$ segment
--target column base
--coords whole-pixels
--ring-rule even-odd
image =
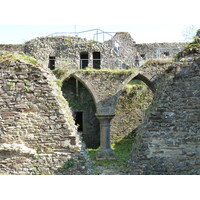
[[[115,160],[116,158],[115,159],[115,154],[113,150],[109,148],[103,149],[105,148],[102,148],[97,151],[96,160]]]

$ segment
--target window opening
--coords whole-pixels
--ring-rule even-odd
[[[52,70],[56,69],[55,68],[55,56],[49,56],[49,66],[48,67]]]
[[[163,53],[165,57],[168,57],[170,55],[169,52],[165,52]]]
[[[84,68],[88,67],[88,63],[89,63],[88,57],[89,57],[87,52],[82,52],[84,53],[80,53],[80,69],[84,69]]]
[[[146,59],[146,55],[144,54],[139,55],[141,56],[144,61]]]
[[[93,52],[93,68],[96,69],[100,69],[101,61],[101,57],[100,52]]]

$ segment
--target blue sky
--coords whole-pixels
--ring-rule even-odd
[[[129,32],[137,43],[148,42],[183,42],[183,32],[187,26],[199,24],[199,0],[192,0],[188,1],[178,0],[127,0],[120,1],[112,0],[103,0],[99,1],[89,0],[58,0],[54,1],[50,0],[28,0],[7,0],[1,2],[0,23],[0,43],[14,43],[22,43],[36,37],[45,36],[54,32],[69,32],[74,31],[75,24],[77,31],[98,28],[102,29],[104,31],[109,31],[113,32],[122,31]]]
[[[98,28],[108,32],[129,32],[134,40],[138,43],[165,42],[183,42],[184,40],[183,34],[186,29],[191,26],[181,25],[85,25],[80,25],[0,25],[0,44],[20,44],[37,37],[46,36],[53,33],[58,32],[70,32],[88,30]],[[79,37],[86,37],[92,40],[94,32],[90,32],[89,34],[80,34]],[[99,35],[100,41],[103,37]],[[110,39],[108,36],[106,39]]]

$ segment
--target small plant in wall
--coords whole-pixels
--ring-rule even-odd
[[[56,79],[54,80],[58,87],[61,88],[62,86],[62,81],[60,79]]]
[[[15,83],[13,82],[8,82],[7,84],[10,88],[15,86]]]
[[[73,159],[71,159],[69,160],[63,164],[61,168],[65,169],[69,169],[70,167],[74,166],[75,163]]]
[[[31,91],[30,90],[30,87],[26,86],[24,86],[23,89],[27,92]]]

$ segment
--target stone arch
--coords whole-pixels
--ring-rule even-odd
[[[76,76],[76,75],[73,74],[69,76],[69,78],[64,80],[63,83],[62,90],[64,98],[68,101],[75,121],[75,123],[77,126],[77,131],[82,134],[82,138],[85,143],[87,148],[90,148],[95,149],[99,147],[100,143],[100,131],[99,122],[95,115],[97,110],[94,94],[94,93],[91,92],[91,86],[90,84],[88,88],[88,84],[84,81]]]
[[[119,88],[120,93],[123,89],[124,89],[125,85],[129,83],[132,79],[136,78],[142,81],[151,89],[154,94],[155,90],[154,84],[153,84],[147,77],[140,73],[136,74],[133,74],[126,79]]]
[[[72,74],[67,78],[71,78],[72,77],[79,81],[83,84],[86,89],[87,87],[87,89],[91,95],[95,103],[96,108],[97,108],[97,104],[98,100],[96,93],[92,86],[87,80],[83,80],[80,75],[79,76],[76,72],[76,74]],[[67,80],[65,79],[63,82],[64,82]]]
[[[153,83],[145,76],[139,73],[136,77],[133,77],[142,81],[150,88],[153,93],[155,92],[155,88]]]
[[[129,77],[125,79],[120,87],[120,91],[118,92],[118,96],[115,107],[115,116],[113,119],[111,123],[111,141],[114,141],[120,138],[122,138],[126,136],[138,127],[140,126],[144,118],[144,115],[145,111],[151,103],[151,99],[152,101],[154,94],[153,96],[154,90],[153,85],[150,80],[146,77],[139,73],[135,74],[133,74],[129,76]],[[135,79],[139,80],[144,83],[143,84],[147,86],[145,90],[141,89],[145,86],[140,85],[139,81],[131,90],[127,89],[125,87],[128,83]],[[133,89],[136,87],[138,89]]]

